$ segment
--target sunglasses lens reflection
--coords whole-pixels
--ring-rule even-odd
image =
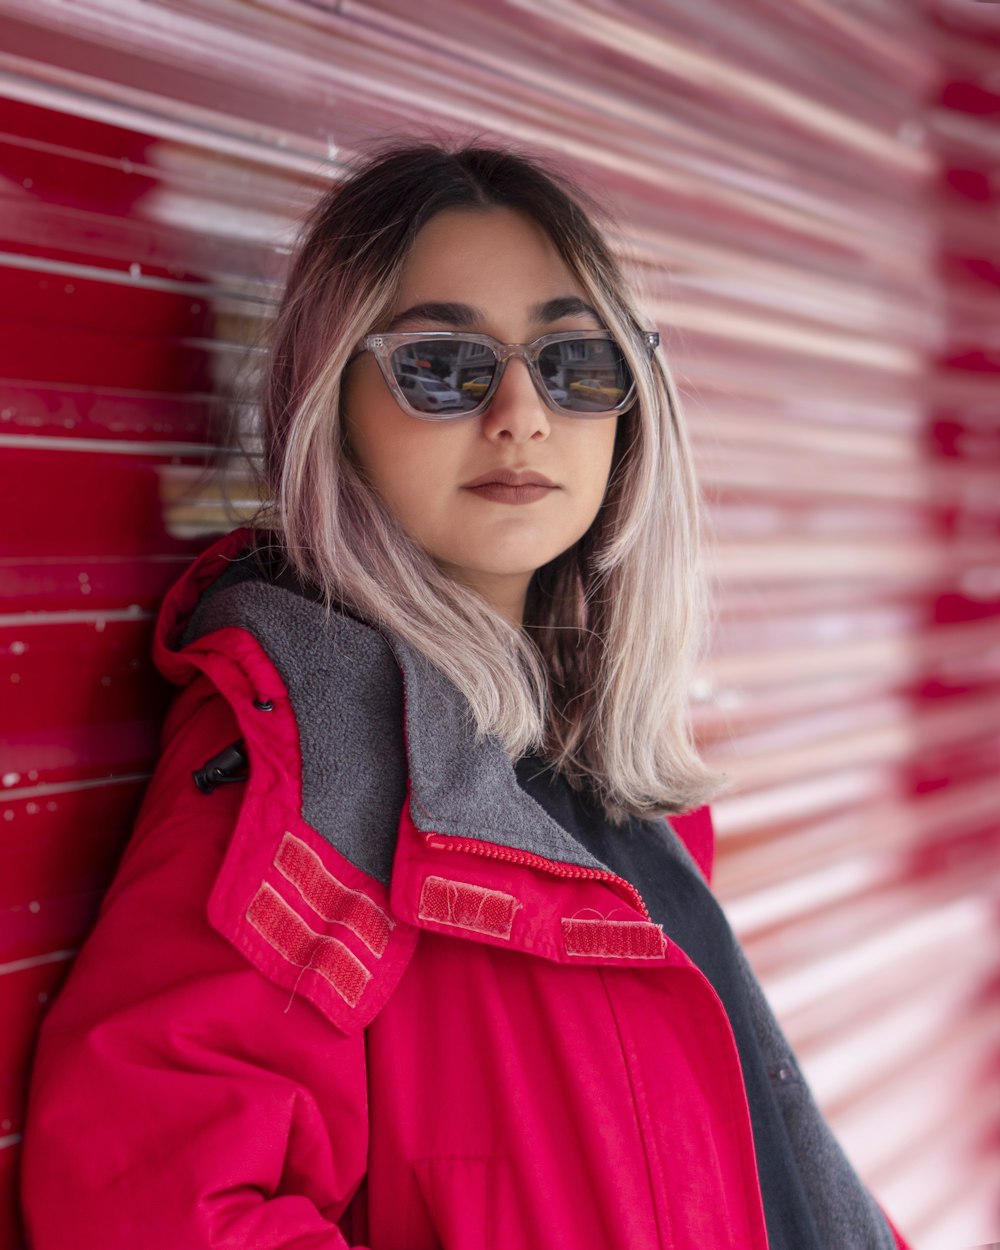
[[[430,337],[399,346],[391,355],[392,374],[409,407],[420,416],[447,418],[467,414],[479,406],[492,383],[498,363],[492,347],[471,339]],[[553,404],[567,412],[584,414],[606,412],[620,405],[632,387],[632,377],[620,350],[614,340],[581,338],[553,342],[540,351],[535,370]]]
[[[606,412],[620,406],[632,387],[632,378],[626,362],[617,344],[611,339],[584,339],[580,338],[548,344],[539,354],[538,367],[549,395],[558,406],[567,411],[581,414]]]
[[[449,417],[469,412],[479,404],[492,379],[496,361],[493,351],[486,345],[462,339],[438,339],[428,338],[399,346],[391,356],[391,365],[394,378],[410,407],[422,415]]]

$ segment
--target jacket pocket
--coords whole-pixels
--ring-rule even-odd
[[[442,1250],[494,1250],[494,1239],[492,1235],[495,1180],[493,1161],[485,1156],[445,1155],[416,1159],[413,1165],[427,1211],[437,1231]]]

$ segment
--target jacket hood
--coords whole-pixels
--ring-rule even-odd
[[[512,764],[498,739],[478,737],[466,700],[448,678],[398,636],[337,612],[326,618],[322,605],[292,576],[269,569],[257,532],[244,527],[217,541],[198,558],[166,596],[157,626],[153,655],[164,676],[182,686],[205,667],[205,654],[239,655],[257,705],[287,698],[296,721],[301,755],[301,816],[360,868],[386,885],[390,879],[398,819],[409,792],[409,813],[418,830],[481,840],[593,872],[609,870],[519,787]],[[265,663],[255,664],[232,631],[249,633],[262,650]],[[663,822],[657,822],[658,836],[664,836]]]
[[[199,670],[191,664],[176,661],[173,653],[182,647],[183,634],[200,602],[235,564],[247,567],[246,559],[254,549],[259,549],[260,532],[251,527],[240,527],[218,538],[199,554],[166,592],[158,612],[154,638],[154,658],[158,668],[172,683],[182,686],[194,678]]]

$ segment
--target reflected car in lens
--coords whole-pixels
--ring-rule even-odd
[[[586,378],[573,381],[570,385],[570,391],[575,398],[612,406],[616,405],[621,401],[623,392],[621,388],[605,384],[594,378]]]
[[[474,378],[462,384],[461,390],[465,394],[477,400],[482,398],[489,386],[491,380],[489,375],[483,375]]]
[[[397,378],[398,385],[413,408],[428,412],[441,411],[463,407],[465,402],[462,395],[438,379],[408,374]]]

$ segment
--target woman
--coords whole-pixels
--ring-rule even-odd
[[[195,1250],[212,1247],[408,1250],[883,1248],[901,1244],[831,1138],[703,877],[711,862],[706,801],[717,785],[688,737],[684,692],[703,627],[697,576],[697,503],[691,461],[665,365],[579,195],[530,160],[502,150],[421,145],[384,152],[322,199],[302,238],[275,328],[262,407],[266,507],[257,522],[215,543],[170,592],[156,630],[156,662],[181,689],[164,729],[164,754],[96,928],[42,1030],[25,1137],[24,1206],[32,1250]]]

